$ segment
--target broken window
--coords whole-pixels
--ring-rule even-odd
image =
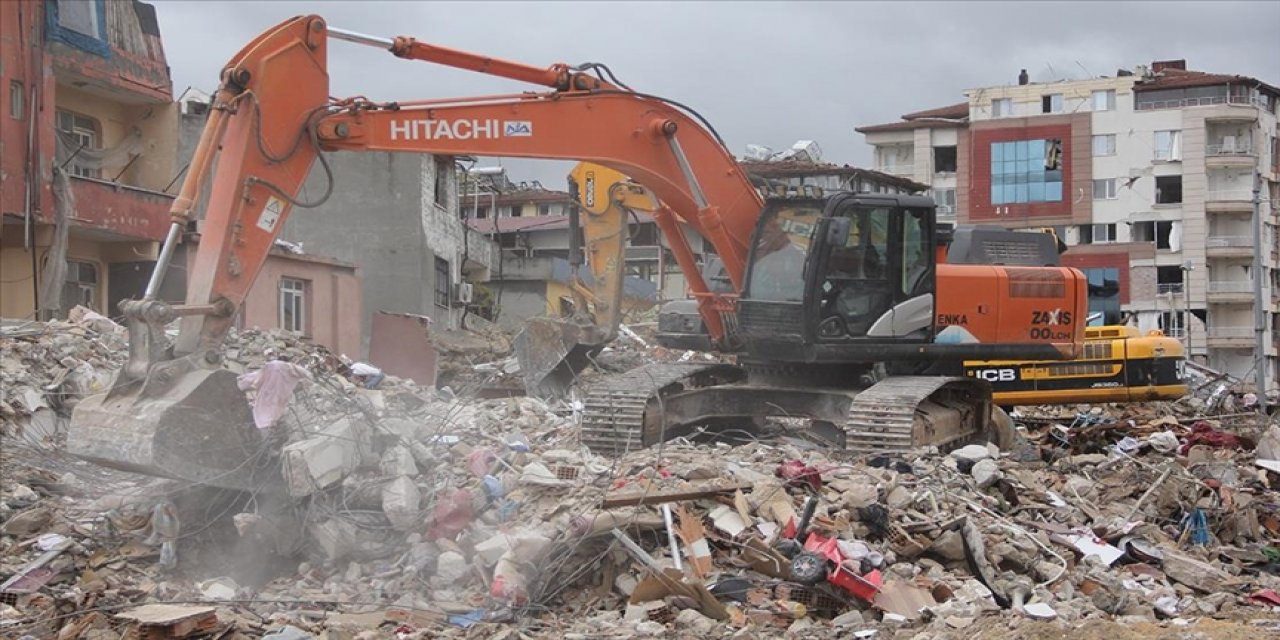
[[[18,80],[11,80],[9,87],[9,113],[12,118],[21,120],[24,116],[25,97],[23,83]]]
[[[1179,266],[1157,266],[1157,292],[1161,294],[1168,293],[1181,293],[1183,289],[1184,269]]]
[[[1115,109],[1115,104],[1116,94],[1115,90],[1096,90],[1092,92],[1092,107],[1093,111],[1110,111]]]
[[[76,163],[74,157],[82,150],[96,150],[100,148],[100,137],[98,123],[96,119],[64,109],[57,109],[56,114],[56,122],[59,133],[70,148],[71,162],[69,166],[71,174],[83,177],[98,178],[102,173],[97,169],[91,169]]]
[[[1166,335],[1172,337],[1183,337],[1185,334],[1185,317],[1183,312],[1179,311],[1161,312],[1158,321],[1158,328]]]
[[[61,295],[61,312],[65,313],[78,305],[97,311],[97,295],[99,280],[97,267],[93,262],[67,261],[67,268]]]
[[[1092,135],[1092,156],[1097,157],[1114,156],[1116,153],[1116,134]]]
[[[279,282],[279,325],[282,330],[306,334],[306,305],[307,281],[301,279],[282,277]]]
[[[1182,202],[1182,176],[1160,176],[1156,177],[1156,204],[1177,204]]]
[[[100,17],[98,13],[98,3],[92,0],[57,0],[57,18],[58,26],[67,29],[95,38],[100,38]]]
[[[1177,223],[1170,221],[1135,222],[1131,227],[1132,233],[1132,241],[1137,242],[1154,242],[1157,249],[1168,250],[1173,249],[1175,232]]]
[[[1181,161],[1181,131],[1175,130],[1167,130],[1165,131],[1156,131],[1154,135],[1154,159],[1168,161]]]
[[[1116,223],[1104,224],[1081,225],[1079,229],[1080,231],[1080,244],[1091,244],[1115,242],[1116,238]]]
[[[1064,107],[1063,94],[1050,94],[1042,96],[1042,113],[1058,113],[1062,112]]]
[[[1114,177],[1109,179],[1093,179],[1093,200],[1108,200],[1117,198],[1117,181]]]
[[[434,299],[435,304],[440,307],[448,308],[450,301],[450,287],[451,283],[450,266],[448,261],[438,256],[434,260],[435,268]]]
[[[940,146],[933,148],[934,156],[934,169],[935,173],[954,173],[957,169],[957,146]]]

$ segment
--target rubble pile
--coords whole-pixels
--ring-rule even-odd
[[[1227,636],[1280,634],[1280,426],[1256,415],[1204,416],[1187,403],[1071,408],[1020,408],[1014,415],[1021,437],[1005,452],[989,444],[857,458],[767,431],[745,445],[680,440],[608,460],[578,444],[573,403],[549,404],[531,398],[475,399],[389,377],[370,390],[334,370],[327,351],[285,335],[243,331],[227,342],[227,360],[244,373],[260,371],[268,358],[284,358],[307,371],[272,434],[281,441],[278,477],[248,495],[106,472],[86,481],[83,469],[35,464],[18,448],[4,447],[0,516],[0,637],[120,639],[136,632],[146,637],[303,638],[898,637],[902,638],[1035,637],[1113,623],[1188,630],[1213,638],[1219,622]],[[90,331],[74,323],[24,340],[23,351],[52,350],[60,331]],[[119,356],[103,351],[101,370],[119,365]]]

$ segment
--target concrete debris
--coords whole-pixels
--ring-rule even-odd
[[[764,430],[745,445],[679,440],[611,460],[591,454],[577,440],[574,401],[557,404],[489,392],[507,376],[507,343],[495,336],[432,332],[441,350],[441,378],[459,392],[428,388],[388,374],[371,390],[344,375],[334,354],[291,335],[254,331],[232,332],[223,352],[229,368],[244,375],[280,358],[307,371],[271,431],[279,448],[253,462],[270,470],[258,491],[238,493],[103,470],[62,456],[58,438],[75,401],[106,388],[124,358],[124,331],[103,317],[80,311],[74,320],[0,327],[0,412],[4,438],[0,514],[0,635],[35,638],[209,637],[230,638],[444,638],[751,637],[881,637],[1058,636],[1085,625],[1151,624],[1196,634],[1209,619],[1247,637],[1266,635],[1280,586],[1280,427],[1255,414],[1205,414],[1205,400],[1091,407],[1021,407],[1011,413],[1019,440],[1004,453],[984,444],[859,459]],[[612,345],[599,361],[612,370],[686,355],[662,350],[645,336]]]

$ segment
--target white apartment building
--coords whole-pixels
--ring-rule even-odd
[[[1183,60],[1158,62],[1110,77],[1047,83],[1027,82],[966,90],[968,113],[960,124],[954,114],[941,126],[910,113],[902,122],[858,128],[876,149],[877,169],[904,172],[940,191],[947,184],[934,168],[940,147],[947,158],[950,134],[956,137],[956,221],[1000,225],[1012,228],[1053,226],[1071,247],[1062,263],[1082,269],[1090,279],[1090,311],[1103,314],[1100,322],[1127,322],[1143,330],[1158,329],[1186,339],[1195,360],[1246,381],[1243,387],[1252,391],[1256,337],[1252,255],[1255,244],[1262,250],[1268,388],[1275,389],[1280,371],[1280,144],[1277,140],[1280,88],[1251,77],[1188,71]],[[1262,230],[1252,229],[1255,173],[1259,179]]]

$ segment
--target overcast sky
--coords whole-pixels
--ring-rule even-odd
[[[1015,83],[1019,69],[1027,68],[1034,82],[1104,75],[1159,59],[1185,58],[1192,69],[1249,75],[1280,85],[1280,2],[972,2],[787,2],[308,2],[155,0],[176,94],[188,86],[213,90],[220,67],[251,38],[283,19],[305,13],[318,13],[334,26],[381,36],[408,35],[420,40],[532,64],[604,62],[629,86],[693,106],[712,122],[738,157],[749,142],[783,150],[801,138],[817,141],[829,161],[870,167],[870,149],[853,127],[896,120],[902,113],[960,102],[965,88]],[[361,94],[375,100],[420,99],[532,90],[529,85],[404,59],[370,48],[337,41],[330,47],[330,77],[334,96]],[[564,163],[505,160],[513,181],[537,179],[550,188],[563,188]]]

